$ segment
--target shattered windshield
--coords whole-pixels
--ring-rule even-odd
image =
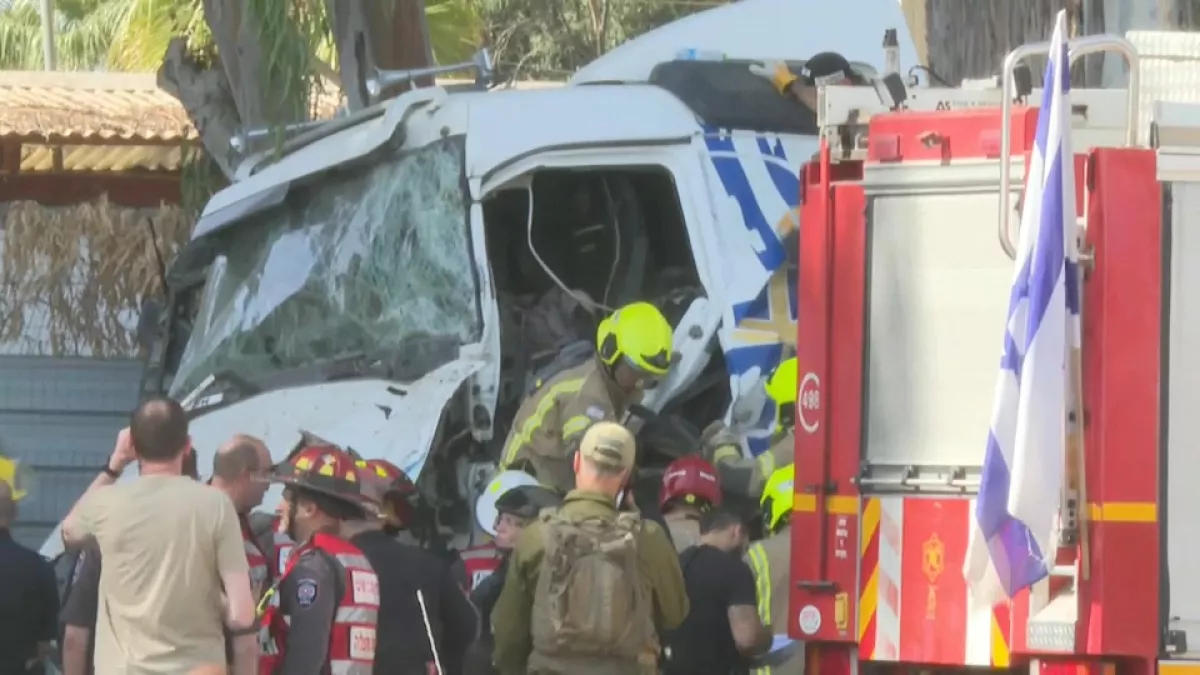
[[[420,336],[445,337],[464,344],[476,341],[481,331],[477,289],[471,252],[462,137],[450,137],[410,152],[399,153],[365,169],[320,176],[314,184],[293,187],[284,205],[221,232],[216,257],[212,260],[196,320],[171,386],[173,396],[187,395],[211,374],[230,371],[248,380],[355,353],[383,351],[401,346]]]

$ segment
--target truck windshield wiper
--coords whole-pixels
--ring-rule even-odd
[[[231,370],[225,369],[211,374],[206,377],[189,393],[180,400],[181,407],[189,413],[218,404],[227,404],[259,393],[262,389]],[[201,396],[216,385],[222,386],[222,391],[212,396]]]

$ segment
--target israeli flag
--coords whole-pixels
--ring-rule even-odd
[[[1027,184],[996,395],[964,574],[975,598],[991,605],[1047,577],[1055,561],[1057,520],[1064,479],[1065,436],[1069,403],[1069,351],[1080,345],[1074,170],[1070,136],[1069,66],[1065,12],[1059,12],[1054,30]]]

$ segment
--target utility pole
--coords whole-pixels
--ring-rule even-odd
[[[54,18],[54,0],[41,0],[41,20],[44,62],[44,69],[49,71],[56,70],[56,52]]]

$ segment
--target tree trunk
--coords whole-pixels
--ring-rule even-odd
[[[428,35],[424,0],[399,0],[393,4],[374,0],[326,0],[327,11],[332,19],[335,40],[338,46],[339,76],[351,110],[357,110],[369,105],[365,82],[377,69],[397,70],[427,67],[433,65],[432,51]],[[385,88],[385,94],[393,94],[410,89],[411,84]],[[432,84],[432,78],[418,78],[417,84],[427,86]]]
[[[186,38],[178,37],[171,40],[157,75],[157,85],[180,101],[200,135],[200,139],[209,156],[215,161],[227,178],[231,178],[241,157],[233,148],[231,141],[241,128],[241,120],[226,72],[219,64],[205,65],[198,63],[188,51]]]
[[[185,37],[172,40],[158,73],[158,85],[181,102],[199,132],[203,146],[230,179],[242,156],[232,148],[231,140],[244,130],[266,127],[270,124],[300,121],[282,100],[265,89],[262,79],[267,57],[255,36],[259,34],[242,0],[204,0],[205,19],[211,29],[219,58],[205,64],[189,53]],[[403,69],[429,66],[433,63],[423,0],[397,0],[388,3],[377,0],[326,0],[338,53],[339,79],[353,110],[368,104],[364,81],[376,68]],[[430,83],[431,78],[421,78],[420,84]]]
[[[1051,35],[1057,12],[1067,7],[1077,17],[1079,0],[926,0],[928,66],[949,84],[956,85],[965,78],[981,78],[999,75],[1005,55],[1012,49],[1026,43],[1047,41]],[[1045,63],[1041,61],[1029,64],[1034,73],[1038,73]]]

